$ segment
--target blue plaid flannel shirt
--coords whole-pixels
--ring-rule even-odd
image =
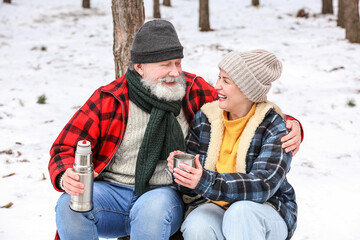
[[[220,173],[204,169],[202,176],[195,190],[191,190],[181,186],[177,185],[178,189],[184,193],[189,195],[198,194],[209,200],[216,201],[223,201],[232,202],[246,200],[262,203],[267,203],[273,207],[282,217],[286,222],[288,229],[288,235],[287,240],[291,238],[296,228],[297,216],[297,207],[294,190],[287,180],[286,175],[290,168],[292,157],[292,153],[287,153],[282,149],[280,140],[288,131],[285,125],[285,121],[272,109],[267,112],[264,120],[257,129],[250,145],[246,158],[246,174],[242,173]],[[192,122],[187,139],[186,137],[187,152],[200,155],[200,161],[203,166],[205,165],[210,138],[211,125],[203,112],[199,111]]]

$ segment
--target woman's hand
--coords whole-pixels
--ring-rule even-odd
[[[177,151],[174,151],[170,153],[168,158],[167,159],[167,163],[168,161],[167,165],[170,172],[173,173],[174,160],[173,157],[174,155],[180,153],[184,153],[181,151],[175,150]]]
[[[298,122],[294,120],[287,120],[286,123],[286,129],[287,127],[290,131],[288,134],[281,138],[281,142],[283,142],[282,147],[283,148],[285,149],[285,152],[289,152],[293,150],[293,151],[292,155],[295,156],[295,155],[299,150],[300,145],[301,141],[301,130],[300,126]]]
[[[195,189],[201,178],[203,170],[203,168],[199,160],[199,155],[196,155],[195,160],[195,165],[196,169],[186,164],[182,163],[178,166],[180,167],[173,170],[175,179],[174,181],[179,184],[186,187],[191,189]]]

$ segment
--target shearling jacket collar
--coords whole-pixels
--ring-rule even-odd
[[[224,133],[223,110],[219,108],[219,100],[214,102],[205,104],[201,109],[208,119],[211,125],[211,130],[210,141],[207,155],[207,159],[205,164],[205,168],[212,171],[215,171],[217,161],[218,161]],[[272,102],[266,101],[268,102],[257,103],[254,116],[250,118],[241,136],[237,153],[236,170],[242,173],[246,173],[246,156],[252,140],[254,136],[256,130],[261,123],[264,119],[267,113],[270,109],[274,109],[278,113],[282,115],[280,108]]]

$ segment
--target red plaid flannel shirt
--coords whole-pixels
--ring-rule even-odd
[[[48,166],[52,184],[57,191],[62,191],[56,184],[57,176],[73,166],[76,147],[78,141],[85,139],[91,142],[94,164],[94,170],[99,173],[104,169],[109,162],[116,151],[123,138],[127,124],[129,103],[127,83],[125,75],[109,84],[96,90],[83,106],[77,111],[58,136],[51,148],[50,152],[51,158]],[[202,78],[190,73],[184,72],[185,77],[187,84],[186,96],[183,100],[183,108],[186,118],[190,124],[195,114],[204,103],[212,101],[217,98],[217,91]]]

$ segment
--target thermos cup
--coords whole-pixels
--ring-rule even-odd
[[[173,159],[174,157],[174,168],[178,168],[177,167],[183,170],[185,169],[180,168],[179,165],[181,163],[183,163],[193,167],[195,167],[195,163],[194,162],[195,156],[191,154],[185,153],[177,153],[179,154],[174,154]]]
[[[83,193],[77,196],[71,196],[70,207],[73,211],[80,212],[87,212],[93,209],[93,188],[94,174],[92,157],[91,146],[90,141],[83,140],[78,142],[77,147],[75,154],[75,161],[73,167],[73,171],[80,176],[80,182],[83,183],[85,188]]]

